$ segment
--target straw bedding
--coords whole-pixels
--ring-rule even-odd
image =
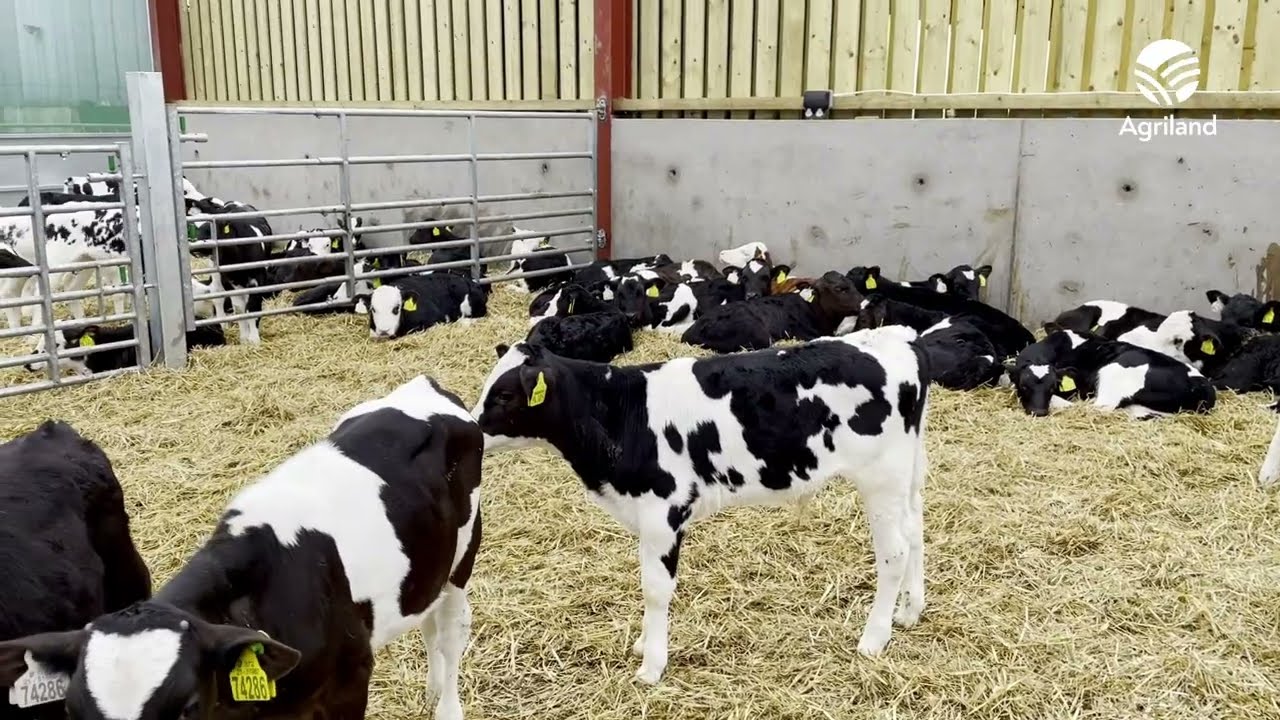
[[[896,631],[882,659],[863,659],[855,650],[874,585],[869,534],[853,487],[836,482],[805,507],[733,510],[695,526],[684,547],[672,615],[670,664],[661,685],[649,689],[631,679],[638,662],[627,654],[642,614],[635,541],[586,500],[567,465],[540,450],[486,459],[483,490],[484,539],[473,585],[474,634],[461,671],[468,717],[545,718],[1198,717],[1280,717],[1280,494],[1258,491],[1252,483],[1276,420],[1258,406],[1268,398],[1223,395],[1216,413],[1141,423],[1079,407],[1043,420],[1027,417],[1007,390],[955,393],[935,389],[927,422],[931,468],[925,496],[927,611],[916,629]],[[185,372],[161,370],[0,402],[0,439],[24,432],[45,418],[64,418],[106,448],[124,485],[137,543],[162,583],[204,539],[231,493],[325,433],[341,411],[425,372],[473,403],[494,358],[493,345],[523,336],[528,296],[497,289],[488,319],[382,343],[369,340],[363,316],[266,318],[262,347],[233,346],[197,352]],[[379,656],[369,713],[378,718],[425,717],[425,664],[419,638],[412,634]],[[625,364],[694,354],[671,337],[643,332]]]

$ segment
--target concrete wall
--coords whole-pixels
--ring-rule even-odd
[[[1280,121],[1218,121],[1216,136],[1139,138],[1120,134],[1122,119],[769,121],[630,119],[615,122],[614,247],[618,257],[661,252],[712,259],[720,249],[759,239],[803,275],[858,265],[880,265],[888,277],[918,279],[961,263],[994,265],[989,300],[1031,323],[1040,323],[1066,308],[1092,299],[1111,298],[1166,312],[1183,307],[1209,313],[1204,291],[1215,289],[1275,295],[1280,277],[1280,214],[1275,205],[1280,194]]]

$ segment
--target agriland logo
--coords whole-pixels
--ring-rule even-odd
[[[1189,99],[1199,88],[1200,67],[1197,53],[1185,43],[1171,39],[1160,39],[1144,47],[1135,60],[1134,74],[1138,91],[1156,106],[1173,108]],[[1177,119],[1171,114],[1158,120],[1136,120],[1126,116],[1120,135],[1132,134],[1145,142],[1158,135],[1182,136],[1203,135],[1217,136],[1216,115],[1208,120]]]

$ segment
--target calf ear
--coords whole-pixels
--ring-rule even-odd
[[[1264,330],[1273,330],[1280,329],[1280,301],[1267,301],[1259,311],[1257,325]]]
[[[402,291],[401,305],[406,312],[415,312],[418,308],[418,298],[417,294],[411,291]]]
[[[552,392],[548,379],[549,373],[545,367],[530,365],[526,364],[520,368],[519,375],[526,402],[529,407],[535,407],[544,404]]]
[[[1217,335],[1210,333],[1195,335],[1191,342],[1191,346],[1201,354],[1206,356],[1213,357],[1219,354],[1223,349],[1221,341]]]
[[[2,642],[0,642],[0,687],[11,687],[27,670],[26,656],[29,652],[33,659],[55,670],[69,674],[73,672],[88,636],[88,631],[82,629],[73,631],[44,633]]]
[[[498,343],[494,348],[498,359],[500,359],[506,355],[510,348],[508,344]]]
[[[980,287],[986,287],[990,276],[992,272],[992,265],[984,265],[975,269]]]
[[[1221,312],[1224,308],[1228,298],[1223,292],[1215,290],[1210,290],[1206,292],[1206,297],[1210,304],[1212,309],[1217,312]]]
[[[1047,336],[1054,333],[1063,331],[1064,329],[1061,325],[1054,321],[1044,322],[1043,328]]]
[[[792,270],[791,266],[785,265],[778,265],[773,267],[773,282],[779,284],[786,281]]]
[[[249,628],[227,625],[202,623],[198,631],[201,647],[206,651],[219,672],[228,672],[234,667],[246,651],[253,653],[259,665],[270,680],[277,680],[292,671],[299,662],[301,654],[298,650],[270,638],[265,633]]]

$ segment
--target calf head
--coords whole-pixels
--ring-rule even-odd
[[[60,353],[68,347],[65,330],[54,330],[54,354]],[[32,354],[40,354],[46,352],[47,342],[45,333],[40,333],[37,337],[34,345]],[[23,365],[24,369],[34,372],[43,371],[46,367],[46,361],[39,360]],[[64,368],[71,364],[71,360],[64,358],[59,358],[59,368]]]
[[[1006,371],[1020,403],[1024,410],[1029,414],[1036,417],[1048,416],[1051,410],[1077,393],[1077,374],[1074,370],[1057,368],[1048,364],[1027,364],[1019,366],[1012,361],[1006,364]]]
[[[740,283],[744,290],[744,295],[746,299],[770,295],[775,282],[785,282],[790,271],[790,266],[780,265],[775,268],[767,258],[752,259],[745,263],[740,272]]]
[[[216,705],[233,697],[230,677],[248,672],[265,681],[275,682],[296,668],[301,653],[250,628],[209,623],[173,607],[157,602],[142,602],[113,614],[101,616],[83,629],[33,635],[0,643],[0,686],[13,687],[28,670],[59,675],[64,682],[66,715],[77,720],[192,720],[217,716]]]
[[[1218,312],[1222,322],[1269,332],[1280,330],[1280,301],[1272,301],[1262,302],[1250,295],[1241,293],[1229,296],[1217,290],[1209,290],[1206,294],[1213,310]]]
[[[934,273],[927,278],[923,283],[920,283],[920,287],[942,294],[954,294],[953,285],[950,279],[947,275],[940,273]]]
[[[824,315],[837,323],[844,318],[858,313],[864,298],[847,277],[835,271],[828,271],[812,282],[809,290],[813,293],[812,302]]]
[[[719,253],[719,259],[722,265],[745,267],[750,260],[760,260],[771,263],[770,257],[767,248],[763,242],[751,242],[740,246],[724,250]]]
[[[420,301],[415,292],[403,290],[395,285],[385,284],[373,290],[368,301],[370,336],[376,339],[394,338],[398,335],[401,325],[403,314],[417,310]]]
[[[632,327],[642,327],[652,323],[653,315],[653,301],[659,298],[664,282],[657,278],[643,278],[634,274],[619,279],[614,293],[615,297],[614,302],[620,311],[626,315]]]
[[[472,413],[484,434],[486,452],[501,451],[543,443],[559,425],[555,420],[567,413],[581,413],[581,408],[574,404],[572,374],[559,359],[539,345],[521,342],[509,347],[500,345],[495,348],[500,357],[487,378]]]
[[[882,284],[888,282],[882,278],[880,266],[855,266],[848,271],[845,275],[851,281],[858,292],[864,293],[875,290]]]
[[[889,306],[887,298],[879,294],[873,294],[863,299],[857,312],[854,330],[872,329],[884,326],[888,320]]]
[[[949,271],[945,277],[950,286],[950,290],[953,294],[972,300],[980,300],[982,290],[986,287],[992,271],[992,265],[985,265],[975,268],[963,263]]]

